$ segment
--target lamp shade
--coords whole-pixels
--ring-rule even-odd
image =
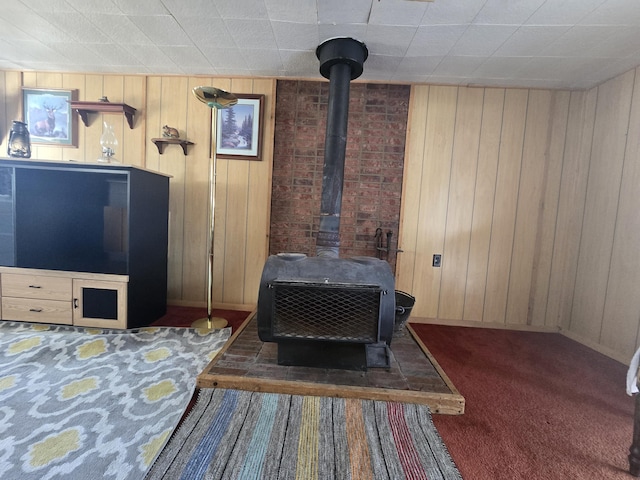
[[[193,88],[193,94],[201,101],[206,104],[211,108],[215,108],[222,109],[230,107],[237,104],[238,99],[234,94],[224,91],[224,90],[209,86],[201,86]]]

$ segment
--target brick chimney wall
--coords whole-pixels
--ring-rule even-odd
[[[340,257],[365,256],[379,257],[375,237],[377,228],[382,229],[382,246],[387,247],[387,232],[391,231],[390,253],[383,252],[381,258],[388,260],[395,272],[404,154],[410,87],[402,85],[351,83],[350,88],[350,101],[340,231]],[[321,194],[329,83],[325,81],[304,81],[278,80],[277,93],[270,238],[270,253],[294,252],[315,256],[315,238],[318,229]]]

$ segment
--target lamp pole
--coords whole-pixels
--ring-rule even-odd
[[[218,110],[231,107],[237,103],[237,96],[215,87],[201,86],[193,89],[193,94],[201,101],[209,106],[212,110],[212,147],[211,160],[209,164],[209,194],[208,217],[208,243],[207,266],[207,317],[199,319],[190,325],[194,328],[218,329],[226,327],[228,323],[224,318],[212,317],[213,289],[214,243],[215,201],[217,166],[217,118]]]

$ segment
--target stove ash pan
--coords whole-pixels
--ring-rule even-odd
[[[269,257],[264,267],[259,292],[257,317],[259,338],[263,341],[278,343],[278,360],[280,364],[328,367],[333,368],[365,369],[372,366],[387,367],[389,354],[388,350],[392,337],[395,320],[395,282],[388,262],[371,257],[356,257],[349,259],[325,257],[308,257],[302,254],[280,254]]]

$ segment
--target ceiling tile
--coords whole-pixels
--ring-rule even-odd
[[[17,30],[23,33],[30,38],[33,38],[45,43],[49,41],[66,41],[77,40],[74,31],[69,32],[65,30],[65,27],[57,27],[39,15],[32,13],[26,13],[22,15],[18,15],[14,18],[5,19],[10,22],[12,30]],[[3,31],[0,35],[5,38],[11,38],[5,36],[9,32]]]
[[[637,58],[630,58],[613,59],[601,68],[593,72],[592,72],[589,84],[593,85],[593,81],[597,84],[601,83],[612,78],[637,67],[639,63]]]
[[[147,15],[145,16],[166,15],[169,13],[162,0],[137,0],[133,1],[129,0],[111,0],[124,14],[131,15]],[[94,1],[101,1],[99,0],[91,0]]]
[[[317,24],[317,13],[316,0],[264,0],[265,5],[267,10],[268,18],[273,21],[304,23],[310,23],[313,19],[313,23]]]
[[[264,19],[268,18],[267,11],[264,0],[234,0],[230,1],[220,1],[216,2],[216,7],[221,17],[227,19]]]
[[[425,75],[431,75],[435,69],[444,57],[442,56],[423,56],[421,57],[406,57],[401,60],[396,70],[398,74],[411,74],[416,75],[420,74]]]
[[[34,39],[33,35],[29,32],[25,30],[20,29],[9,20],[5,20],[4,18],[0,18],[0,39],[30,40]],[[63,34],[62,37],[69,37]]]
[[[564,34],[570,27],[566,26],[522,26],[515,31],[494,53],[494,55],[503,56],[531,56],[535,55],[541,51]]]
[[[319,44],[328,39],[336,37],[350,37],[362,41],[361,38],[365,37],[367,30],[367,25],[363,24],[343,24],[339,25],[325,24],[318,24],[319,40],[318,44]]]
[[[590,63],[588,58],[564,57],[536,57],[530,59],[528,63],[520,69],[518,73],[526,78],[543,78],[550,76],[561,78],[567,78],[576,73],[583,75],[589,76]]]
[[[492,56],[493,57],[486,58],[476,69],[473,73],[473,76],[499,78],[509,78],[518,72],[529,63],[530,57],[502,57]]]
[[[79,9],[74,4],[79,0],[21,0],[21,2],[11,1],[3,2],[2,10],[13,9],[19,8],[20,10],[27,11],[27,7],[33,11],[40,14],[70,12],[75,12]],[[97,1],[86,0],[84,3],[95,8],[97,7]],[[25,6],[20,5],[21,3]]]
[[[176,64],[187,67],[208,65],[208,61],[200,50],[191,46],[165,46],[163,49],[163,53]]]
[[[128,50],[121,46],[109,44],[92,44],[87,46],[88,49],[95,54],[96,63],[102,63],[106,65],[138,65],[142,62]]]
[[[10,51],[19,56],[28,55],[30,61],[37,62],[45,62],[50,63],[64,61],[64,56],[43,43],[36,40],[29,40],[25,41],[21,40],[14,40],[6,43],[11,44]]]
[[[224,69],[227,71],[231,71],[235,69],[242,71],[247,71],[248,67],[240,49],[236,48],[221,48],[211,45],[212,46],[207,46],[202,49],[204,55],[213,68],[220,72]]]
[[[220,14],[215,3],[210,0],[162,0],[167,10],[175,17],[189,17],[212,18],[220,18]]]
[[[321,0],[317,2],[318,16],[318,22],[325,24],[367,24],[368,22],[373,0],[351,0],[347,1],[341,0]]]
[[[386,25],[409,26],[419,26],[422,19],[430,4],[427,2],[412,2],[405,0],[386,0],[382,1],[373,1],[370,15],[368,25]]]
[[[489,56],[495,51],[516,31],[517,27],[508,25],[471,25],[459,39],[449,52],[452,55],[467,55]]]
[[[128,17],[135,25],[157,45],[190,45],[191,41],[186,33],[174,18],[168,15],[160,16],[144,16],[132,15]]]
[[[157,67],[166,65],[173,68],[177,68],[177,66],[174,62],[170,60],[164,51],[164,46],[161,48],[154,45],[132,45],[130,49],[134,57],[138,60],[140,64],[143,64],[151,68],[155,71]]]
[[[421,25],[435,25],[442,24],[457,25],[470,24],[486,2],[486,0],[466,0],[462,2],[450,2],[436,1],[432,3],[428,3],[428,7],[421,21]]]
[[[568,26],[576,24],[583,18],[596,8],[603,3],[603,0],[548,0],[543,4],[524,22],[527,25],[566,25]]]
[[[636,2],[624,0],[607,0],[581,20],[579,24],[588,25],[595,25],[640,26],[640,5]]]
[[[554,57],[585,57],[590,56],[590,52],[604,42],[607,38],[616,33],[617,28],[609,26],[574,26],[566,31],[565,33],[538,53],[540,55]]]
[[[519,25],[525,22],[546,0],[487,0],[486,2],[473,21],[474,24],[505,25]]]
[[[242,54],[249,69],[263,71],[267,70],[276,71],[280,71],[284,70],[280,57],[279,52],[275,50],[253,49],[243,49]]]
[[[383,25],[369,25],[365,36],[362,40],[367,46],[370,51],[380,55],[392,55],[400,57],[404,56],[410,43],[414,37],[418,27],[410,26],[397,26],[395,27]]]
[[[88,13],[87,17],[94,26],[100,30],[106,36],[102,39],[102,43],[107,42],[107,37],[116,43],[135,45],[139,45],[152,44],[151,39],[146,35],[133,23],[129,17],[123,15],[101,14],[96,14]]]
[[[502,78],[495,78],[489,77],[479,78],[475,77],[468,79],[467,85],[470,87],[489,87],[502,88],[506,87],[513,88],[528,88],[527,84],[527,80],[518,77]],[[530,80],[532,84],[536,84],[536,80]]]
[[[278,48],[286,50],[298,50],[309,49],[314,50],[318,44],[318,24],[310,24],[275,21],[271,23]]]
[[[280,53],[284,71],[288,74],[297,77],[303,74],[307,75],[311,72],[318,72],[316,76],[320,79],[319,68],[319,62],[315,54],[315,53],[309,51],[293,50],[281,50]]]
[[[122,10],[111,0],[65,0],[66,5],[64,8],[60,5],[53,11],[55,12],[62,13],[70,10],[70,8],[77,12],[118,15],[122,15]],[[41,3],[43,0],[28,0],[29,2],[36,3]],[[45,10],[40,10],[39,7],[35,7],[35,11],[47,11]],[[60,0],[56,0],[57,4]]]
[[[463,85],[467,85],[469,80],[465,77],[456,76],[436,75],[429,75],[426,82],[438,85],[449,85],[454,86],[462,84]]]
[[[406,55],[410,57],[421,56],[442,56],[447,54],[462,36],[468,27],[464,25],[433,25],[431,26],[423,26],[419,27],[407,51]]]
[[[218,75],[223,76],[233,76],[246,77],[251,76],[252,72],[248,70],[245,70],[233,68],[217,68],[216,71]]]
[[[142,65],[115,65],[110,67],[111,72],[115,74],[134,75],[148,75],[154,73],[148,68]]]
[[[484,59],[476,56],[447,56],[442,60],[434,70],[433,75],[444,76],[450,76],[469,77],[482,63]]]
[[[177,18],[179,25],[188,36],[192,40],[196,46],[211,45],[221,48],[235,48],[235,44],[228,30],[224,20],[220,18],[203,17],[199,16],[197,17],[183,17]]]
[[[240,19],[226,19],[225,23],[236,45],[244,48],[253,49],[277,49],[275,37],[271,25],[268,20]]]
[[[619,27],[597,45],[590,49],[589,56],[605,58],[614,56],[619,58],[633,55],[640,54],[640,27]]]
[[[78,42],[60,42],[58,43],[50,43],[49,46],[66,58],[68,58],[71,63],[75,65],[99,62],[101,60],[97,57],[96,53],[83,44]]]
[[[54,13],[46,17],[53,27],[60,31],[70,32],[70,36],[77,41],[88,43],[107,43],[110,38],[99,29],[84,15],[76,12],[72,13]]]
[[[0,58],[0,69],[12,71],[13,70],[21,70],[23,67],[8,60],[3,60],[5,59]],[[7,46],[4,42],[0,42],[0,48],[4,49],[8,47]]]
[[[399,66],[402,61],[401,57],[385,55],[379,55],[375,54],[373,55],[369,55],[364,65],[364,72],[362,76],[363,81],[370,78],[391,80],[394,76]]]

